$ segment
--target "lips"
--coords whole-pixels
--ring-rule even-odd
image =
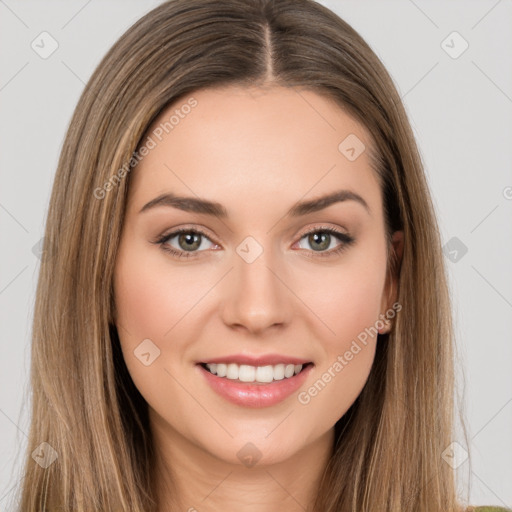
[[[196,366],[199,374],[211,388],[215,392],[224,399],[238,406],[252,408],[257,408],[270,407],[284,401],[299,390],[304,384],[314,366],[313,364],[306,364],[302,371],[292,377],[268,383],[247,383],[216,376],[208,371],[203,364],[198,363]]]
[[[283,364],[304,365],[311,362],[310,360],[279,354],[254,355],[238,354],[228,355],[219,357],[206,359],[197,363],[202,364],[235,363],[239,365],[262,366]]]

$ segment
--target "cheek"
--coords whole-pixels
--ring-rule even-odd
[[[116,265],[115,286],[115,298],[119,324],[129,333],[131,338],[141,340],[145,338],[161,340],[171,335],[169,332],[200,298],[198,282],[198,276],[193,273],[185,273],[170,269],[164,258],[154,250],[148,256],[148,250],[130,251],[129,255],[125,255],[121,252]]]
[[[377,340],[376,322],[379,316],[381,276],[377,274],[367,275],[343,275],[343,285],[330,284],[328,293],[318,295],[317,305],[322,304],[322,321],[334,332],[324,331],[321,340],[323,357],[309,386],[303,389],[297,399],[310,418],[321,418],[321,428],[327,428],[331,426],[343,416],[358,397],[367,381],[374,359]]]
[[[371,369],[375,353],[375,340],[367,341],[365,343],[355,340],[343,345],[336,353],[332,353],[324,365],[316,369],[315,376],[306,387],[299,392],[297,399],[305,419],[309,418],[313,422],[318,424],[315,428],[323,431],[333,426],[348,410],[353,404],[361,392],[368,379]]]
[[[184,304],[191,302],[182,295],[194,293],[188,288],[183,288],[179,280],[179,273],[172,273],[162,268],[162,263],[143,247],[139,248],[136,243],[130,244],[125,240],[125,246],[121,245],[116,263],[114,279],[114,291],[117,315],[116,323],[124,360],[135,385],[147,402],[158,410],[164,410],[171,405],[170,397],[173,393],[162,393],[162,390],[172,388],[172,380],[166,370],[168,363],[167,345],[174,331],[169,332],[185,314]],[[149,353],[149,364],[144,364],[143,353]],[[179,352],[179,339],[173,341],[173,348]]]
[[[346,258],[343,263],[329,269],[327,280],[325,269],[318,269],[308,275],[309,288],[304,281],[301,286],[304,301],[314,312],[317,319],[314,323],[323,327],[317,333],[323,354],[310,386],[304,389],[298,397],[299,403],[308,410],[312,417],[322,417],[326,425],[332,425],[348,410],[362,390],[368,378],[374,359],[377,336],[377,321],[379,317],[386,270],[384,249],[376,246],[374,251],[369,251],[373,256],[366,258],[359,253],[352,258]],[[311,287],[311,283],[324,283],[324,286]]]
[[[116,322],[124,359],[135,384],[149,403],[161,396],[161,389],[169,389],[173,382],[166,370],[173,369],[173,362],[180,360],[185,352],[190,338],[194,338],[193,329],[201,329],[201,322],[194,322],[194,316],[199,310],[202,298],[215,282],[208,267],[202,272],[192,271],[185,272],[177,268],[173,269],[165,256],[156,248],[149,248],[127,241],[120,248],[116,263],[114,279],[114,291],[117,315]],[[146,367],[137,356],[143,350],[139,346],[147,347],[159,356]],[[151,340],[152,344],[140,345],[146,339]]]
[[[344,351],[351,340],[370,327],[374,326],[379,317],[384,288],[386,267],[384,253],[381,260],[376,257],[366,258],[359,253],[355,253],[339,264],[328,268],[310,268],[308,272],[296,274],[304,276],[297,285],[298,294],[311,309],[315,315],[317,324],[322,326],[322,334],[318,333],[324,343],[324,347],[330,354],[334,351]]]

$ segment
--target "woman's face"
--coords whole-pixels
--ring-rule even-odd
[[[168,108],[153,124],[140,162],[132,172],[128,204],[115,271],[116,322],[126,364],[137,388],[149,404],[151,425],[161,442],[178,439],[209,457],[239,464],[259,457],[259,464],[282,462],[303,448],[325,438],[361,392],[372,366],[377,338],[374,327],[386,332],[380,321],[395,299],[387,295],[385,229],[381,191],[369,161],[370,138],[364,128],[331,102],[313,92],[283,88],[255,89],[229,87],[199,91]],[[318,202],[309,206],[298,206],[343,190],[353,193],[344,200]],[[223,373],[223,360],[228,376],[213,375],[200,364],[216,359],[216,371]],[[299,361],[306,363],[298,376],[288,377]],[[152,201],[166,193],[181,199]],[[273,382],[249,382],[256,377]],[[205,200],[216,207],[202,205]]]

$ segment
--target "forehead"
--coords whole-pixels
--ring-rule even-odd
[[[230,204],[247,209],[263,203],[270,208],[281,202],[288,206],[304,197],[313,197],[342,188],[353,190],[363,196],[375,208],[380,209],[380,192],[375,172],[371,169],[369,153],[374,144],[366,129],[331,100],[312,91],[280,87],[258,88],[231,87],[198,90],[173,103],[159,115],[147,132],[152,142],[147,144],[150,149],[132,172],[130,187],[130,204],[139,209],[156,195],[172,191],[177,194],[211,199],[226,205],[228,209]],[[351,152],[345,153],[353,147],[357,153]]]

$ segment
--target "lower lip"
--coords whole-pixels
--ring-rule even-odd
[[[300,388],[304,382],[314,365],[310,364],[295,376],[291,377],[269,383],[245,383],[223,377],[218,377],[207,370],[200,365],[197,365],[208,383],[218,394],[230,402],[240,406],[255,408],[269,407],[278,403],[284,400]]]

